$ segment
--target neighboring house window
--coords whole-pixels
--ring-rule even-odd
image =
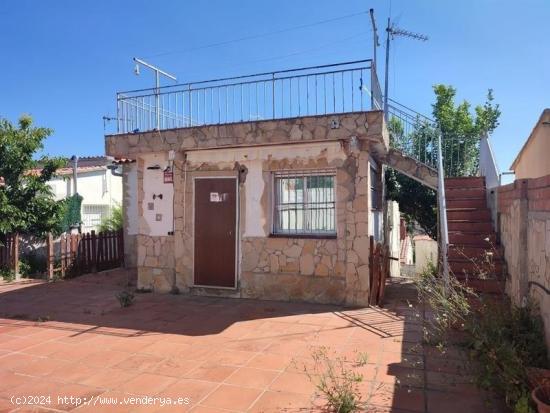
[[[336,235],[335,216],[335,173],[330,172],[296,173],[276,173],[274,177],[273,233],[277,234],[300,235]]]
[[[99,205],[89,204],[87,205],[82,205],[82,228],[83,232],[88,232],[92,230],[97,230],[100,224],[103,219],[108,217],[110,213],[109,205]]]

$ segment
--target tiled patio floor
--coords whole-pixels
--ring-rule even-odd
[[[122,309],[114,296],[124,285],[128,273],[120,270],[51,284],[39,283],[0,285],[0,411],[44,411],[40,408],[11,404],[12,396],[51,396],[51,404],[44,400],[43,409],[85,412],[109,411],[124,412],[299,412],[323,411],[323,403],[300,366],[310,365],[312,348],[324,345],[337,354],[351,357],[357,352],[368,353],[367,363],[355,369],[365,377],[360,387],[369,412],[387,412],[474,413],[503,411],[487,405],[487,397],[470,384],[458,351],[443,355],[420,344],[421,322],[404,300],[394,299],[383,309],[369,308],[352,310],[331,306],[214,298],[202,298],[179,295],[137,294],[134,306]],[[159,404],[137,405],[123,397],[146,396],[164,398],[190,398],[189,405],[163,406]],[[57,396],[72,396],[93,401],[77,407],[61,400]]]

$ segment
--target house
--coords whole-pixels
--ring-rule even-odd
[[[542,113],[539,118],[527,140],[521,149],[510,168],[515,174],[516,179],[535,178],[550,175],[550,163],[548,159],[548,154],[550,154],[550,108],[546,108]]]
[[[77,192],[83,197],[81,210],[82,224],[82,232],[89,232],[97,229],[102,219],[109,216],[113,207],[122,204],[122,177],[114,175],[108,167],[113,162],[104,156],[80,157],[77,163]],[[56,200],[62,200],[74,194],[73,168],[70,162],[67,166],[57,170],[55,177],[48,182],[51,188]]]
[[[125,260],[137,266],[139,288],[161,292],[177,291],[208,295],[362,305],[367,303],[369,292],[369,236],[379,240],[383,234],[382,167],[388,152],[389,139],[380,105],[376,76],[369,66],[361,67],[339,65],[185,85],[139,92],[118,93],[118,133],[105,137],[107,155],[123,160],[123,196],[125,227]]]

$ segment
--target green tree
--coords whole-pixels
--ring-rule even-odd
[[[114,231],[122,229],[123,225],[123,211],[121,205],[117,205],[112,208],[110,216],[103,218],[99,226],[99,232],[110,231]]]
[[[489,89],[485,103],[475,107],[474,114],[471,113],[471,105],[465,101],[457,105],[455,101],[456,91],[454,87],[439,84],[434,86],[435,102],[432,106],[434,123],[417,118],[410,133],[406,133],[403,123],[397,118],[390,118],[388,125],[391,145],[425,164],[436,167],[438,130],[441,131],[444,169],[446,176],[472,176],[478,171],[479,141],[483,134],[493,132],[498,125],[500,114],[499,105],[494,103],[493,91]],[[398,202],[401,210],[409,222],[417,222],[430,237],[437,239],[437,196],[436,192],[422,184],[389,168],[386,173],[387,197]]]
[[[40,127],[34,127],[30,116],[25,115],[20,118],[17,127],[5,119],[0,119],[0,176],[4,178],[5,185],[0,187],[0,234],[6,234],[12,232],[41,236],[50,231],[59,232],[62,209],[62,203],[56,202],[50,188],[47,183],[54,175],[57,169],[66,163],[63,159],[43,157],[38,160],[32,159],[43,147],[44,140],[53,132],[49,129]]]

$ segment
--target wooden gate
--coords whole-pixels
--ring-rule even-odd
[[[63,234],[59,240],[59,249],[54,248],[53,236],[49,234],[47,239],[48,273],[48,279],[52,279],[55,274],[59,274],[60,277],[75,276],[87,273],[101,271],[124,266],[124,251],[123,234],[122,230],[101,232],[97,234],[93,231],[85,234]]]
[[[389,263],[390,260],[389,247],[380,243],[375,243],[374,238],[370,235],[370,251],[369,256],[370,278],[370,291],[369,304],[375,306],[381,306],[383,301],[386,281],[389,277],[390,266]]]

